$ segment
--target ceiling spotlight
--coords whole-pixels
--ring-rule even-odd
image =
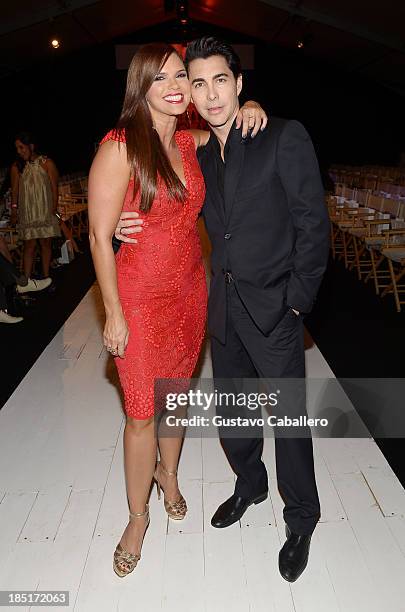
[[[188,14],[188,5],[187,1],[183,0],[177,0],[176,5],[176,9],[177,17],[182,25],[187,25],[189,21]]]
[[[60,46],[60,42],[57,38],[51,40],[51,45],[54,49],[58,49]]]
[[[296,45],[298,49],[301,49],[306,48],[313,42],[314,38],[314,36],[310,33],[305,33],[301,38],[297,40]]]

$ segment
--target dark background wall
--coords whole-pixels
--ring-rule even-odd
[[[215,33],[221,35],[232,43],[255,43],[255,71],[246,71],[243,99],[256,99],[273,115],[299,119],[304,123],[312,136],[322,167],[332,162],[355,164],[398,164],[400,153],[405,147],[404,99],[395,93],[357,75],[349,69],[345,72],[339,71],[332,66],[309,58],[304,50],[281,48],[203,24],[195,34]],[[169,25],[157,27],[105,44],[83,49],[79,53],[62,58],[50,49],[49,61],[18,73],[1,81],[0,116],[1,135],[0,146],[0,167],[7,165],[14,159],[14,134],[22,128],[33,130],[42,150],[54,158],[62,173],[89,168],[94,150],[94,145],[116,122],[124,95],[126,73],[115,68],[115,43],[129,42],[140,43],[155,40],[177,41]]]

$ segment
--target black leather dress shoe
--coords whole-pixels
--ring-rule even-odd
[[[211,520],[211,525],[216,528],[223,528],[231,525],[239,520],[243,515],[249,506],[253,504],[257,504],[262,502],[268,497],[268,491],[267,491],[252,499],[248,499],[248,500],[234,494],[222,504],[218,508]]]
[[[308,561],[310,544],[312,534],[308,535],[299,535],[292,532],[286,524],[286,533],[287,539],[279,553],[279,570],[282,577],[289,582],[293,582],[296,581],[305,569]]]

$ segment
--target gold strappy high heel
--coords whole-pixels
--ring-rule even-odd
[[[113,568],[116,574],[120,577],[124,577],[133,571],[141,557],[140,553],[133,554],[125,550],[119,542],[115,550],[113,561]],[[149,507],[146,503],[146,508],[144,512],[140,513],[129,513],[129,521],[136,518],[147,516],[147,523],[145,529],[145,534],[150,522],[149,511]]]
[[[164,505],[168,516],[174,520],[183,520],[187,512],[187,505],[184,498],[180,493],[180,499],[176,501],[172,501],[164,500]],[[170,472],[163,466],[161,462],[158,462],[155,471],[154,475],[154,479],[157,485],[158,500],[161,496],[161,486],[157,474],[158,468],[159,466],[166,475],[171,476],[177,476],[177,471]]]

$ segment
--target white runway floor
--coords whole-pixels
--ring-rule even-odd
[[[308,568],[297,582],[290,585],[279,576],[277,562],[279,548],[285,539],[281,500],[276,488],[273,439],[265,440],[265,459],[270,478],[271,496],[265,503],[250,508],[241,522],[221,531],[211,528],[210,518],[219,503],[233,493],[233,476],[217,439],[186,438],[180,466],[180,486],[190,508],[186,520],[176,523],[168,520],[154,489],[151,498],[151,524],[144,542],[141,562],[130,576],[121,580],[112,571],[112,554],[128,520],[122,461],[122,434],[124,422],[114,368],[102,346],[98,287],[91,289],[0,412],[0,590],[70,590],[70,606],[55,609],[89,612],[156,612],[227,612],[405,612],[405,493],[373,439],[314,439],[316,472],[323,516],[314,534]],[[315,345],[306,352],[308,377],[334,376]],[[206,378],[211,375],[209,354],[206,350],[202,373]]]

